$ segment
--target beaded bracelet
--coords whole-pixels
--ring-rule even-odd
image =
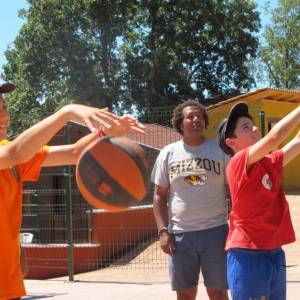
[[[101,137],[106,136],[106,134],[103,127],[99,128],[98,132],[98,136]]]

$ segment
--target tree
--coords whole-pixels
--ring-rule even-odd
[[[7,64],[4,70],[3,78],[16,82],[18,89],[9,99],[13,119],[19,122],[14,130],[21,130],[67,102],[72,101],[99,106],[107,106],[121,112],[134,110],[142,117],[151,108],[157,106],[174,106],[183,98],[190,97],[197,98],[205,103],[210,96],[235,94],[250,88],[254,82],[248,71],[247,60],[255,57],[258,43],[256,35],[259,28],[259,15],[252,0],[188,0],[184,1],[168,0],[76,0],[29,0],[30,8],[26,11],[21,11],[21,16],[27,20],[15,41],[14,46],[6,51]]]
[[[278,7],[272,10],[272,23],[268,26],[266,28],[263,36],[265,40],[263,44],[259,49],[260,57],[263,63],[270,85],[279,88],[290,89],[299,88],[300,82],[300,38],[299,34],[300,30],[300,0],[279,0],[279,4]]]
[[[207,104],[206,98],[216,95],[222,95],[235,94],[248,89],[255,83],[249,74],[246,63],[249,57],[255,57],[258,44],[257,33],[260,25],[258,12],[255,10],[256,6],[252,1],[200,1],[196,0],[182,1],[158,1],[144,0],[140,11],[141,15],[139,19],[143,22],[139,31],[131,32],[124,36],[125,43],[123,44],[122,53],[127,66],[124,79],[132,100],[138,107],[138,111],[146,111],[155,106],[161,106],[176,105],[182,98],[195,97]]]
[[[116,55],[117,38],[121,36],[124,29],[126,21],[124,17],[128,1],[117,1],[113,4],[109,1],[80,0],[76,1],[64,0],[29,0],[30,7],[28,11],[21,11],[21,16],[27,19],[27,23],[22,28],[14,43],[14,47],[5,51],[8,63],[4,68],[4,78],[16,82],[17,90],[9,100],[13,121],[17,121],[13,130],[19,131],[68,102],[77,102],[100,107],[106,106],[112,108],[114,102],[118,102],[122,96],[121,83],[119,77],[120,61]]]

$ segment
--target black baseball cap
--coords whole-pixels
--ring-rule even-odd
[[[2,83],[4,84],[0,84],[0,94],[8,93],[14,91],[16,87],[13,83]]]
[[[221,149],[228,155],[233,155],[233,150],[229,147],[227,146],[225,141],[226,141],[228,131],[233,125],[238,118],[242,116],[249,116],[249,112],[247,104],[243,102],[239,102],[232,107],[229,113],[229,116],[220,123],[217,130],[217,135],[218,143]]]
[[[2,95],[2,94],[7,93],[14,91],[16,87],[13,83],[7,83],[9,82],[1,84],[0,85],[0,108],[1,110],[4,102],[5,104],[5,100],[3,96]]]

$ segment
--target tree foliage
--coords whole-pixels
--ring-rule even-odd
[[[6,51],[7,64],[5,65],[3,79],[15,81],[18,90],[10,97],[10,106],[13,120],[19,120],[17,128],[27,127],[46,114],[71,101],[98,106],[107,106],[120,112],[129,111],[134,108],[141,116],[151,108],[157,106],[174,106],[183,98],[190,97],[197,98],[205,102],[208,97],[216,95],[225,95],[248,90],[254,83],[248,71],[247,60],[255,57],[258,44],[259,16],[253,1],[245,0],[205,0],[201,1],[195,0],[178,1],[174,0],[76,0],[28,0],[30,5],[27,11],[23,10],[19,13],[26,21],[15,41],[14,46]]]
[[[146,110],[154,106],[172,105],[184,97],[191,97],[203,100],[209,96],[237,93],[243,90],[248,90],[254,82],[250,76],[246,64],[248,57],[255,57],[258,42],[255,35],[259,28],[259,18],[252,1],[159,1],[143,0],[141,9],[142,30],[134,33],[134,39],[131,32],[123,38],[127,41],[123,45],[122,52],[127,66],[125,80],[129,89],[131,97],[141,110]]]
[[[264,34],[265,43],[259,48],[260,57],[264,65],[268,79],[271,85],[277,88],[283,88],[288,89],[299,88],[300,80],[300,11],[300,0],[279,0],[278,7],[272,10],[272,23],[266,27]]]

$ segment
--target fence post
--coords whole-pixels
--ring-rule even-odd
[[[266,136],[265,135],[265,113],[264,111],[260,111],[259,114],[260,120],[261,136],[262,137]]]
[[[72,187],[71,180],[72,174],[71,165],[70,167],[69,165],[65,167],[66,185],[66,201],[67,199],[66,208],[66,212],[67,234],[67,253],[68,267],[68,271],[69,281],[74,281],[74,262],[73,247],[74,249],[73,240],[73,235],[72,214]],[[66,144],[70,144],[70,139],[69,126],[67,123],[64,127],[64,134],[65,142]]]

